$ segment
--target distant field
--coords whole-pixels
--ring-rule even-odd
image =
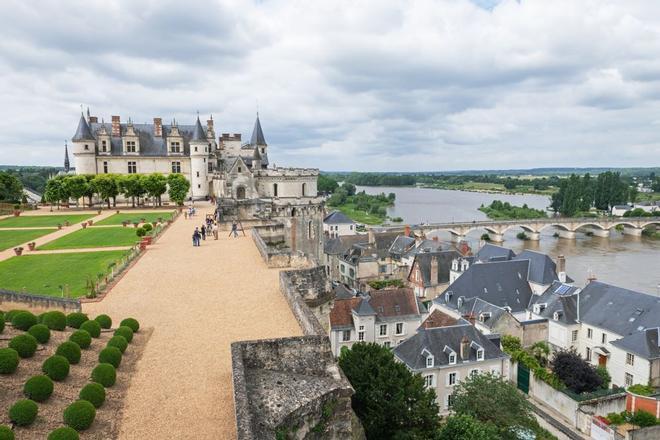
[[[121,225],[123,221],[128,221],[129,223],[140,222],[145,218],[145,221],[150,223],[161,218],[165,221],[172,218],[173,211],[159,211],[161,212],[137,213],[121,213],[115,214],[97,223],[93,223],[96,225]]]
[[[533,186],[525,185],[520,185],[511,190],[505,188],[503,184],[482,182],[475,182],[472,181],[461,184],[453,184],[437,182],[432,185],[427,185],[430,187],[444,189],[470,191],[496,192],[501,193],[521,193],[530,194],[551,195],[557,191],[557,188],[551,187],[545,190],[535,190]]]
[[[363,211],[356,210],[353,204],[349,204],[337,207],[333,207],[333,209],[337,209],[344,213],[350,218],[356,222],[365,224],[370,225],[377,225],[382,224],[385,220],[375,215],[370,214]]]
[[[10,217],[0,221],[0,228],[19,227],[55,227],[59,224],[64,224],[64,222],[68,221],[73,224],[82,222],[94,216],[94,214],[66,214],[62,215],[36,215],[34,216],[22,215],[18,217]]]
[[[136,235],[136,228],[91,228],[87,228],[78,230],[37,248],[41,250],[66,249],[93,248],[100,247],[125,246],[130,246],[136,243],[139,239]]]
[[[52,229],[27,229],[25,230],[0,230],[0,251],[11,248],[20,244],[25,243],[47,234],[54,232]]]
[[[103,251],[99,252],[35,255],[24,255],[20,257],[14,257],[0,262],[0,288],[22,292],[53,296],[61,296],[61,286],[67,285],[72,298],[86,295],[86,283],[88,279],[96,280],[99,273],[107,273],[109,264],[120,259],[125,255],[127,251]]]

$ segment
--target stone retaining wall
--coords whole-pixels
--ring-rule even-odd
[[[287,301],[294,315],[305,335],[326,335],[326,332],[314,314],[306,303],[293,281],[292,277],[298,272],[305,272],[303,271],[280,271],[280,289]]]
[[[0,289],[0,309],[7,311],[13,309],[26,309],[36,314],[55,309],[67,312],[81,311],[81,302],[77,299],[59,298],[55,297],[22,293]]]

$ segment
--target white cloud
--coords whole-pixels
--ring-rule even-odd
[[[35,1],[4,0],[4,20],[0,38],[0,163],[35,164],[61,164],[63,140],[73,135],[81,102],[101,118],[116,114],[146,122],[155,116],[191,121],[196,111],[213,114],[220,132],[250,132],[257,104],[275,163],[339,170],[432,170],[499,167],[652,165],[660,163],[657,117],[660,107],[660,5],[644,0],[403,0],[391,2],[273,0],[261,1],[89,0]]]

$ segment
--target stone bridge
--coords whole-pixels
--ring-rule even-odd
[[[385,230],[393,232],[399,230],[403,233],[407,227],[412,230],[426,233],[438,231],[446,231],[452,233],[452,238],[458,241],[464,238],[470,232],[476,230],[486,230],[490,237],[491,241],[498,242],[503,241],[503,236],[506,231],[512,228],[519,228],[523,230],[530,240],[540,240],[540,232],[547,227],[555,227],[561,238],[574,239],[578,230],[582,228],[588,228],[595,236],[606,237],[610,236],[610,231],[620,225],[623,225],[623,233],[628,235],[641,236],[644,228],[653,225],[660,227],[660,217],[643,217],[617,218],[613,217],[593,218],[566,218],[558,217],[556,218],[517,220],[500,220],[442,223],[429,223],[409,226],[385,227]]]

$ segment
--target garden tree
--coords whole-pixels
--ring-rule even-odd
[[[652,180],[652,184],[651,187],[654,192],[660,192],[660,177],[656,177]]]
[[[338,206],[342,205],[347,202],[348,195],[346,191],[342,188],[338,188],[328,199],[327,202],[329,206]]]
[[[52,178],[47,182],[44,193],[44,199],[52,205],[56,202],[59,210],[60,202],[68,201],[69,195],[64,184],[64,176],[58,176],[53,178]]]
[[[626,203],[629,199],[629,186],[621,180],[620,174],[609,171],[598,175],[595,188],[594,203],[596,208],[602,210],[608,210],[614,205]]]
[[[76,206],[80,205],[79,204],[79,199],[85,196],[88,190],[88,181],[86,177],[82,175],[68,175],[63,180],[63,184],[66,191],[71,198],[75,199]]]
[[[490,423],[481,422],[470,415],[454,415],[447,418],[445,422],[439,430],[439,434],[436,438],[439,440],[499,440],[500,436],[497,428]]]
[[[393,355],[389,349],[374,343],[356,343],[349,349],[343,349],[339,358],[339,365],[355,390],[352,400],[352,407],[364,426],[367,438],[380,439],[424,439],[433,438],[437,433],[439,419],[434,390],[425,389],[422,377],[409,371],[404,364],[395,361]]]
[[[176,202],[178,205],[182,205],[184,201],[187,196],[190,189],[190,183],[182,174],[174,173],[167,176],[167,183],[169,187],[168,193],[171,200]]]
[[[571,350],[561,350],[555,353],[551,365],[553,373],[572,391],[578,394],[585,392],[593,392],[602,386],[603,380],[594,367],[581,358],[579,354],[573,349]]]
[[[117,182],[118,181],[117,176],[110,174],[100,174],[95,176],[91,181],[91,185],[102,200],[106,201],[108,209],[111,207],[110,200],[113,199],[116,206],[116,197],[119,193],[119,188]]]
[[[339,187],[337,181],[321,173],[318,177],[317,186],[318,192],[322,193],[331,194]]]
[[[548,362],[548,358],[550,353],[550,349],[548,345],[545,341],[539,341],[531,346],[531,354],[534,356],[541,366],[546,366]]]
[[[161,203],[161,197],[167,190],[167,178],[163,175],[159,173],[153,173],[144,176],[142,180],[142,185],[145,190],[149,196],[153,198],[154,202],[154,207],[157,203],[160,207]]]
[[[341,189],[343,189],[346,193],[348,196],[352,196],[356,194],[356,189],[355,185],[347,182],[345,182],[341,185]]]
[[[18,203],[21,202],[23,195],[23,185],[17,177],[7,172],[0,172],[0,202]]]
[[[135,174],[131,174],[125,176],[121,179],[120,184],[121,191],[127,199],[130,198],[132,202],[132,206],[135,207],[136,197],[139,206],[140,198],[147,192],[143,184],[144,178],[142,175]]]
[[[499,376],[487,373],[474,375],[464,379],[454,388],[454,399],[453,410],[455,414],[470,416],[483,423],[489,424],[498,428],[500,439],[515,439],[516,435],[512,432],[512,428],[524,428],[538,430],[538,425],[533,415],[531,406],[522,394],[518,392],[516,388]]]
[[[84,176],[87,181],[87,187],[84,196],[88,198],[88,206],[91,207],[93,206],[93,198],[95,194],[95,190],[92,184],[91,183],[95,176],[96,175],[89,174],[85,174]]]

